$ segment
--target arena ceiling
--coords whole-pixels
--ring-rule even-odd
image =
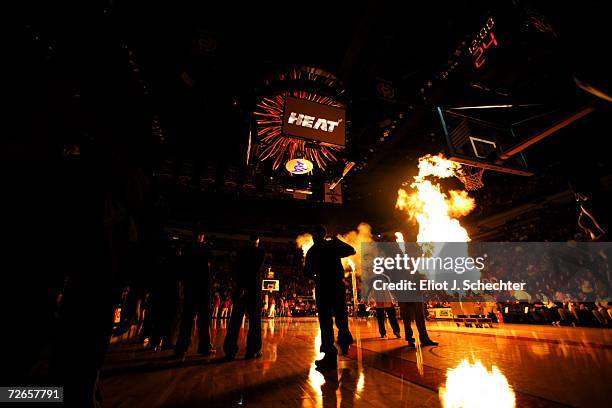
[[[112,147],[149,160],[169,159],[239,166],[244,160],[250,117],[264,78],[271,72],[298,64],[320,68],[336,75],[346,88],[352,136],[346,154],[358,165],[345,181],[347,197],[355,202],[354,213],[383,220],[394,202],[396,186],[409,176],[419,155],[444,150],[439,125],[432,111],[437,104],[452,106],[509,103],[571,105],[583,103],[589,97],[575,86],[572,75],[585,70],[590,74],[601,56],[592,52],[592,65],[577,66],[578,57],[596,47],[598,1],[582,2],[579,8],[539,1],[501,2],[501,10],[517,9],[536,20],[543,34],[558,39],[559,49],[527,43],[530,53],[523,55],[519,46],[503,57],[487,75],[472,77],[450,72],[462,41],[468,41],[493,11],[489,1],[424,2],[420,4],[371,1],[344,4],[333,2],[291,5],[281,1],[252,4],[233,3],[223,7],[212,7],[206,2],[191,1],[160,4],[142,1],[48,3],[23,12],[25,30],[20,39],[37,54],[21,60],[31,89],[44,85],[53,95],[63,93],[50,116],[61,133],[57,144],[64,145],[83,138],[107,138]],[[149,139],[151,116],[163,134],[163,145]],[[98,134],[83,131],[88,118],[99,124]],[[570,135],[557,151],[576,148]],[[30,62],[47,63],[43,78]],[[500,41],[509,40],[524,28],[515,26]],[[528,70],[516,71],[529,61],[535,61]],[[77,11],[83,17],[78,20],[66,17]],[[536,167],[543,154],[530,158]],[[488,119],[508,121],[507,115]],[[548,59],[548,65],[539,64],[539,59]],[[528,110],[515,115],[537,114]]]

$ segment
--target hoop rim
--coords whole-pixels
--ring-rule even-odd
[[[483,174],[486,169],[483,167],[469,165],[465,164],[461,164],[461,167],[458,169],[456,177],[463,183],[465,188],[469,191],[473,191],[484,187],[484,183],[482,179]]]

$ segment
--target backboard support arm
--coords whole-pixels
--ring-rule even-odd
[[[593,106],[586,106],[568,117],[558,122],[549,128],[523,141],[500,154],[497,164],[500,164],[504,161],[532,145],[542,140],[563,128],[587,115],[595,110]]]

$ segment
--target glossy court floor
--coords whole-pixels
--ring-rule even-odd
[[[104,406],[115,407],[193,406],[214,407],[416,407],[457,406],[500,407],[515,405],[521,407],[574,406],[592,407],[609,406],[612,398],[612,330],[524,325],[497,325],[493,328],[459,328],[447,322],[427,323],[431,338],[439,342],[439,346],[408,349],[404,340],[379,338],[375,319],[351,319],[350,326],[356,341],[348,356],[340,358],[338,371],[323,375],[315,371],[313,362],[318,356],[318,325],[315,318],[278,318],[263,321],[263,358],[244,361],[240,352],[237,360],[227,363],[219,362],[225,330],[225,321],[214,322],[212,330],[217,356],[203,357],[191,350],[183,363],[174,358],[171,351],[153,353],[127,341],[119,341],[112,345],[101,375]],[[245,346],[242,332],[240,345]]]

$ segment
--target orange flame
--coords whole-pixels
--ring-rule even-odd
[[[438,179],[452,177],[458,175],[461,169],[461,165],[445,158],[441,153],[436,156],[427,155],[419,159],[419,172],[409,187],[414,190],[410,192],[403,188],[399,189],[396,208],[407,212],[411,220],[416,220],[419,226],[419,231],[416,242],[424,243],[447,242],[469,242],[470,238],[466,230],[456,218],[466,215],[474,209],[475,205],[474,199],[468,196],[467,191],[450,190],[447,194],[441,191],[440,185],[433,182],[426,177],[433,177]]]
[[[303,256],[305,257],[308,251],[313,245],[314,244],[312,235],[307,233],[299,235],[296,239],[296,244],[303,252]]]
[[[489,407],[493,405],[497,407],[511,408],[516,406],[516,398],[514,390],[503,373],[494,364],[489,371],[480,361],[472,363],[465,359],[456,367],[447,369],[447,376],[446,383],[439,390],[439,396],[441,404],[444,408],[472,408]]]

